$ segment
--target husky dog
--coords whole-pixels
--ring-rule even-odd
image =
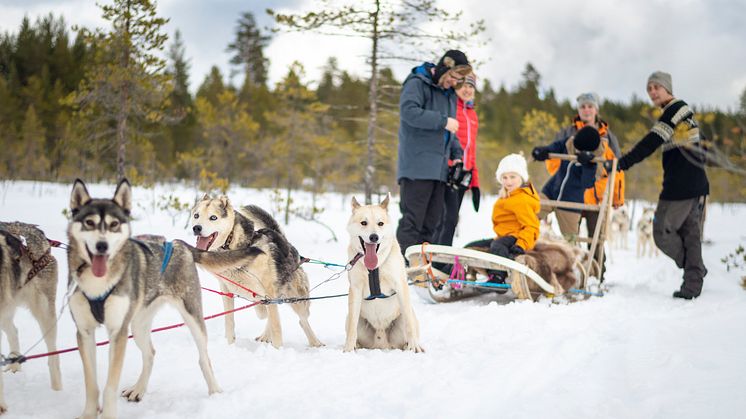
[[[379,205],[371,205],[361,206],[353,196],[352,201],[352,214],[346,227],[351,239],[348,248],[348,256],[352,259],[361,254],[363,263],[355,263],[348,274],[350,284],[348,299],[348,313],[346,323],[346,340],[343,351],[348,352],[356,348],[397,349],[405,349],[420,352],[424,351],[419,342],[419,326],[410,300],[405,263],[399,244],[395,237],[394,226],[386,210],[391,196],[387,196]],[[371,299],[370,276],[377,274],[380,285],[380,294],[389,297]]]
[[[645,257],[646,255],[650,257],[658,257],[658,250],[654,242],[653,231],[653,221],[655,212],[655,208],[645,208],[637,225],[637,238],[636,253],[638,258]]]
[[[18,331],[13,322],[13,317],[16,307],[21,306],[28,307],[40,326],[48,351],[56,351],[56,334],[55,299],[58,276],[57,260],[51,255],[49,242],[43,232],[32,225],[18,222],[8,223],[0,222],[0,326],[7,336],[10,345],[11,355],[20,355]],[[52,390],[62,390],[59,355],[49,356],[48,363]],[[0,366],[0,415],[8,409],[4,401],[3,390],[2,366]],[[9,365],[8,371],[16,372],[20,370],[20,364]],[[0,344],[3,338],[0,332]]]
[[[608,233],[611,247],[621,249],[628,249],[627,241],[630,224],[630,219],[625,207],[621,206],[613,211],[610,222],[610,229]]]
[[[68,255],[69,281],[74,281],[77,287],[70,299],[69,305],[77,330],[77,339],[83,364],[86,392],[86,401],[82,418],[95,418],[98,413],[99,390],[97,384],[95,330],[100,323],[106,327],[111,342],[107,380],[103,393],[103,417],[115,417],[117,413],[116,399],[130,325],[136,343],[142,354],[142,371],[136,383],[122,392],[122,396],[131,401],[140,401],[145,393],[153,365],[154,351],[150,336],[151,324],[154,316],[163,303],[170,303],[178,310],[194,338],[199,354],[199,363],[210,394],[222,391],[215,378],[208,355],[206,329],[203,317],[199,278],[196,271],[195,262],[214,270],[224,270],[231,266],[239,265],[262,254],[261,250],[252,247],[238,252],[215,253],[198,250],[181,241],[166,242],[164,238],[156,236],[139,236],[133,240],[129,221],[132,199],[130,185],[126,179],[118,184],[113,199],[99,199],[91,198],[83,182],[77,179],[73,186],[70,203],[72,218],[68,226]]]
[[[309,294],[309,281],[305,272],[300,266],[300,257],[296,249],[287,241],[278,224],[271,215],[260,208],[252,205],[234,210],[227,196],[215,198],[205,195],[192,210],[191,225],[196,238],[196,245],[198,249],[222,251],[256,246],[266,252],[238,269],[222,270],[208,269],[212,273],[224,277],[263,296],[274,298],[281,296],[292,298],[307,298]],[[257,314],[261,319],[268,318],[264,332],[255,339],[261,342],[268,342],[278,349],[282,344],[282,333],[278,307],[274,304],[256,306]],[[290,305],[296,314],[310,346],[315,347],[323,346],[313,331],[308,320],[310,313],[310,302],[306,299]],[[220,286],[223,292],[230,292],[250,299],[255,297],[243,289],[221,279]],[[225,316],[226,338],[229,344],[235,342],[235,325],[233,313]],[[226,311],[232,310],[234,306],[233,298],[223,297],[224,306]]]

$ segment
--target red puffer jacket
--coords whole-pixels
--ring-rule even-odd
[[[479,187],[479,179],[476,161],[476,142],[478,131],[479,123],[477,115],[473,105],[468,105],[459,98],[457,98],[457,110],[456,114],[459,124],[459,128],[457,132],[457,136],[464,151],[464,168],[467,170],[472,170],[472,179],[469,187]],[[449,161],[449,166],[453,163]]]

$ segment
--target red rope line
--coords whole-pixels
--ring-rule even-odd
[[[235,298],[236,295],[233,293],[228,292],[228,293],[223,292],[219,291],[204,287],[200,287],[204,290],[207,291],[224,296],[230,298]]]
[[[28,360],[62,354],[79,350],[79,347],[75,347],[51,352],[27,356],[25,359]],[[262,303],[260,302],[255,302],[250,304],[234,309],[211,315],[204,317],[204,320],[208,320],[255,306]],[[176,324],[157,328],[151,330],[151,333],[163,331],[178,328],[184,326],[185,323]],[[108,340],[105,341],[95,343],[97,347],[107,345],[111,342]],[[134,335],[129,335],[127,339],[132,339]]]
[[[215,273],[212,274],[226,281],[248,292],[252,294],[252,297],[256,297],[260,296],[259,294],[252,290],[246,287],[219,274]]]

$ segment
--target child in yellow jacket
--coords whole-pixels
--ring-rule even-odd
[[[493,207],[492,215],[493,229],[497,236],[489,243],[490,253],[512,259],[528,250],[532,250],[539,235],[539,222],[538,213],[540,209],[540,201],[538,193],[530,182],[525,158],[518,154],[509,154],[501,160],[496,171],[497,181],[502,185],[498,198]],[[508,272],[502,271],[490,271],[489,282],[503,283]]]

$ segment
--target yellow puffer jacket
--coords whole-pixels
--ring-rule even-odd
[[[494,204],[492,215],[493,229],[499,238],[508,235],[517,238],[516,244],[525,250],[532,250],[539,235],[539,224],[538,213],[540,209],[540,201],[539,196],[531,183],[528,184],[515,190],[506,197],[498,199]]]

